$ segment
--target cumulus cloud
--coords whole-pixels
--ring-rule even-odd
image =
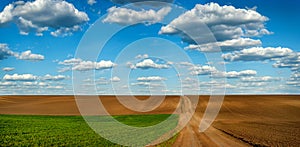
[[[296,87],[300,87],[300,82],[298,81],[291,80],[287,82],[287,85],[296,86]]]
[[[60,62],[57,64],[66,65],[73,65],[78,64],[83,61],[81,60],[83,59],[75,58],[70,58],[72,59],[68,59]]]
[[[207,65],[202,65],[204,66],[198,65],[194,65],[196,66],[192,66],[192,67],[188,69],[190,70],[192,75],[209,75],[213,73],[217,72],[217,69],[214,67]]]
[[[13,86],[18,85],[14,82],[4,81],[6,82],[0,82],[0,86]]]
[[[296,72],[292,72],[290,79],[285,83],[288,85],[292,85],[293,86],[300,87],[300,72],[298,71],[294,71]]]
[[[89,5],[93,5],[97,3],[97,1],[95,0],[87,0],[87,2]]]
[[[102,21],[105,23],[116,23],[122,25],[129,25],[139,23],[153,24],[158,22],[162,20],[171,10],[171,8],[169,7],[164,7],[157,11],[150,9],[151,10],[147,10],[141,9],[143,10],[137,11],[132,9],[117,7],[116,8],[115,6],[108,9],[108,13],[107,17]]]
[[[46,89],[56,89],[57,90],[64,89],[64,87],[60,86],[47,86]]]
[[[258,73],[254,70],[250,70],[236,71],[227,71],[229,72],[224,71],[220,71],[216,68],[212,66],[208,65],[197,65],[187,62],[180,62],[179,65],[182,66],[188,67],[189,72],[190,70],[191,75],[210,75],[211,78],[238,78],[246,76],[254,76]],[[192,80],[189,78],[185,79],[188,80]]]
[[[181,62],[179,63],[178,64],[178,65],[183,67],[187,67],[187,68],[190,72],[190,74],[195,75],[210,75],[210,74],[218,72],[218,71],[215,67],[207,65],[198,65],[188,62]]]
[[[18,75],[20,74],[15,74],[11,75],[8,74],[4,75],[3,80],[12,81],[34,81],[38,79],[38,77],[34,75],[30,74],[24,74]]]
[[[10,50],[7,44],[4,44],[0,43],[0,60],[6,59],[7,57],[15,55],[14,54],[14,52]]]
[[[23,82],[22,84],[25,86],[47,86],[48,84],[47,83],[34,81],[35,82]]]
[[[2,70],[8,72],[8,71],[12,71],[16,68],[10,67],[4,67],[6,68],[2,68]]]
[[[186,49],[193,50],[197,50],[203,52],[216,52],[220,50],[216,47],[219,47],[223,51],[229,51],[238,50],[242,49],[257,46],[259,46],[263,43],[259,40],[256,40],[248,38],[239,38],[237,39],[228,40],[217,42],[208,43],[197,45],[191,44],[188,46],[184,48]]]
[[[294,72],[291,77],[294,78],[299,78],[300,80],[300,72]]]
[[[244,83],[239,83],[238,82],[237,87],[242,88],[257,87],[265,86],[269,84],[265,82],[246,82]]]
[[[62,27],[50,33],[51,35],[56,37],[60,36],[64,37],[67,36],[71,36],[73,32],[75,32],[81,29],[79,25],[76,25],[72,27]]]
[[[28,50],[21,53],[11,51],[8,46],[7,44],[1,44],[0,42],[0,60],[6,59],[7,57],[12,56],[16,57],[18,59],[23,60],[36,61],[40,61],[44,60],[44,56],[39,54],[35,54],[31,53],[31,50]]]
[[[221,6],[216,3],[209,3],[204,5],[200,4],[195,5],[195,7],[181,15],[172,21],[167,25],[162,27],[159,32],[160,34],[179,35],[182,37],[183,41],[190,43],[195,43],[186,33],[192,33],[198,32],[196,37],[200,40],[211,41],[209,40],[205,40],[209,34],[202,34],[203,38],[199,38],[199,33],[204,29],[200,27],[204,24],[210,29],[212,33],[218,41],[221,41],[235,39],[242,37],[246,37],[259,36],[267,34],[272,34],[265,27],[265,23],[269,19],[254,10],[250,9],[242,9],[236,8],[232,6]],[[185,29],[185,32],[180,31]]]
[[[22,60],[39,61],[40,61],[44,60],[44,56],[39,54],[35,54],[31,53],[31,50],[26,50],[28,51],[25,51],[19,54],[16,54],[16,58]]]
[[[109,61],[101,60],[100,62],[84,61],[80,62],[80,63],[73,66],[72,69],[73,70],[84,71],[97,69],[96,70],[104,69],[108,69],[113,67],[117,65],[111,61]]]
[[[139,77],[138,76],[137,81],[163,81],[167,79],[159,76],[149,76],[147,77]]]
[[[281,58],[273,64],[273,67],[280,68],[289,68],[293,71],[300,71],[300,54],[299,52],[295,52],[285,57]]]
[[[42,80],[51,81],[60,81],[68,78],[68,76],[62,75],[53,75],[47,74],[44,76],[38,76],[31,74],[15,74],[11,75],[8,74],[4,75],[3,80],[10,81],[20,81],[31,82],[44,81]],[[40,82],[38,83],[42,83],[44,82]],[[38,85],[37,83],[36,85]]]
[[[226,84],[218,82],[218,81],[213,80],[211,81],[200,82],[199,85],[201,87],[207,87],[220,88],[224,88],[228,89],[235,88],[237,87],[234,85],[230,85],[232,84],[226,83]]]
[[[131,83],[132,86],[142,86],[155,87],[161,87],[162,85],[158,83],[146,82],[138,82],[136,83]]]
[[[26,35],[33,31],[39,36],[43,35],[43,32],[47,31],[51,29],[54,30],[54,34],[58,35],[59,33],[55,31],[61,30],[60,32],[68,33],[74,30],[74,26],[78,26],[90,20],[88,16],[85,12],[80,11],[74,7],[74,5],[65,1],[59,0],[34,0],[36,1],[31,1],[19,3],[13,3],[6,6],[2,12],[0,12],[0,26],[2,26],[12,22],[16,23],[20,31],[20,34]]]
[[[59,67],[58,71],[59,73],[63,73],[71,70],[71,67]]]
[[[144,59],[144,60],[135,64],[135,65],[129,62],[128,64],[127,62],[127,66],[128,66],[132,69],[140,68],[141,69],[150,69],[148,68],[163,69],[169,68],[171,67],[167,64],[160,64],[156,63],[151,59]]]
[[[112,82],[120,82],[122,80],[118,77],[116,76],[114,77],[113,77],[109,80]]]
[[[58,62],[58,64],[68,66],[72,66],[70,67],[65,67],[61,69],[60,68],[60,72],[65,72],[71,70],[83,71],[92,70],[97,70],[113,68],[113,67],[117,65],[111,61],[109,61],[101,60],[100,62],[86,61],[83,60],[78,58],[73,58]]]
[[[242,71],[235,71],[223,72],[217,71],[219,72],[215,72],[210,76],[217,78],[223,77],[228,78],[238,78],[250,76],[254,76],[258,73],[254,70],[244,70]]]
[[[222,56],[225,60],[230,61],[261,61],[284,57],[288,56],[293,52],[291,49],[287,48],[277,47],[278,48],[269,47],[265,48],[261,47],[252,47],[254,48],[244,49],[240,51],[235,51],[231,53],[223,54]]]
[[[291,70],[291,74],[290,79],[285,83],[288,85],[297,86],[295,87],[300,87],[300,68],[300,53],[298,52],[294,52],[290,54],[281,58],[276,59],[276,61],[273,65],[273,67],[278,68],[289,68]]]
[[[241,81],[244,82],[268,82],[277,81],[281,80],[281,78],[268,76],[256,77],[253,76],[249,77],[241,77]]]
[[[67,78],[67,76],[61,75],[51,76],[53,75],[47,74],[43,77],[44,80],[55,81],[59,81],[63,80]]]
[[[173,3],[174,0],[154,0],[148,1],[134,0],[110,0],[114,3],[121,4],[134,3],[139,2],[143,2],[143,4],[147,4],[154,5],[150,2],[156,1],[154,2],[162,2],[169,3]]]
[[[189,67],[194,66],[194,64],[189,62],[179,62],[178,65],[183,66],[189,66],[187,67],[191,66]]]
[[[137,59],[142,59],[149,58],[149,55],[147,54],[140,54],[135,57]]]
[[[44,82],[38,82],[38,86],[45,86],[50,85]]]

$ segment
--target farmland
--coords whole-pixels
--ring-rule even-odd
[[[80,116],[43,116],[21,115],[0,115],[0,146],[119,146],[101,137],[97,134],[85,123],[84,119]],[[160,114],[158,115],[134,115],[118,116],[114,116],[114,118],[123,123],[132,126],[142,127],[149,126],[156,124],[164,120],[171,115],[166,115]],[[172,144],[173,139],[171,138],[169,142],[162,143],[161,146],[164,146],[168,144]],[[176,124],[171,124],[169,129],[176,126]]]
[[[211,127],[204,132],[199,132],[198,128],[208,102],[210,96],[199,96],[199,101],[195,113],[190,121],[177,135],[161,145],[176,146],[298,146],[300,143],[300,95],[230,95],[225,97],[223,104],[217,117]],[[102,138],[91,129],[88,126],[80,115],[73,96],[0,96],[0,124],[1,146],[15,145],[30,146],[34,145],[41,146],[73,146],[77,145],[82,146],[119,146]],[[148,112],[137,112],[124,107],[116,98],[116,96],[100,96],[99,98],[106,108],[108,112],[114,116],[118,121],[131,126],[143,127],[156,124],[170,116],[175,120],[180,114],[171,115],[179,104],[179,96],[166,96],[160,106],[153,110]],[[111,135],[117,134],[118,128],[109,127],[111,122],[107,122],[108,129],[114,129]],[[168,125],[170,126],[161,132],[164,132],[176,126],[176,123]],[[137,99],[147,99],[147,96],[138,96]],[[147,138],[146,132],[144,137],[143,135],[137,137]]]

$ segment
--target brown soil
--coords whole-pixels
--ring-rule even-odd
[[[179,133],[178,137],[173,146],[256,146],[299,146],[300,142],[300,95],[258,95],[240,96],[236,96],[226,96],[223,103],[221,110],[217,118],[213,124],[209,129],[202,133],[198,131],[200,121],[205,110],[209,96],[200,96],[196,112],[186,127]],[[19,114],[42,115],[80,115],[75,100],[73,96],[0,96],[0,114]],[[180,102],[180,96],[167,96],[164,102],[156,109],[150,112],[145,113],[133,111],[125,107],[113,96],[101,96],[100,99],[110,114],[115,115],[140,114],[169,114],[173,112]],[[138,99],[147,99],[147,96],[139,96]]]

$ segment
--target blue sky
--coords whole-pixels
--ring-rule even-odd
[[[166,94],[174,95],[181,94],[294,94],[300,94],[300,46],[298,42],[300,38],[299,2],[295,1],[287,2],[277,0],[272,2],[257,0],[246,1],[234,0],[199,1],[171,0],[164,0],[170,4],[144,2],[136,4],[127,4],[135,0],[65,0],[47,0],[19,1],[8,0],[0,2],[0,95],[39,94],[63,95],[70,94]],[[116,31],[113,36],[106,36],[110,33]],[[106,43],[103,38],[110,38]],[[105,43],[103,48],[98,45]]]

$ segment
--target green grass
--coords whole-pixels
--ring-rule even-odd
[[[0,146],[120,146],[103,138],[92,130],[85,122],[81,116],[39,116],[17,115],[0,115]],[[142,127],[151,126],[161,122],[171,115],[167,115],[162,114],[158,115],[136,115],[118,116],[114,116],[114,118],[123,123],[131,126]],[[161,146],[168,146],[172,144],[175,140],[176,136],[159,145]],[[168,130],[174,128],[177,124],[170,124],[170,127],[165,129]],[[173,117],[177,119],[177,116]]]

